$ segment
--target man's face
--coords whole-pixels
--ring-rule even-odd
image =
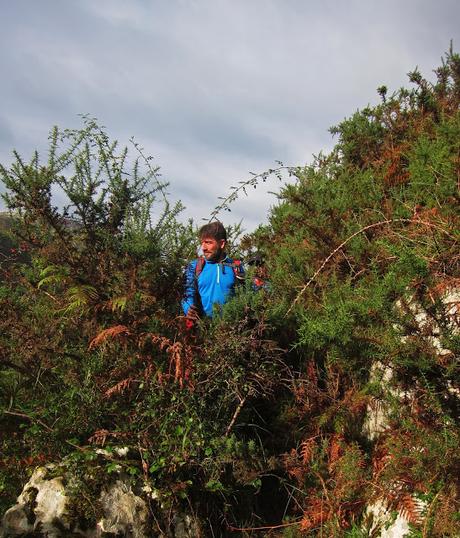
[[[211,238],[205,237],[201,237],[201,248],[203,252],[203,255],[207,261],[211,261],[214,262],[219,261],[224,249],[226,242],[224,239],[218,240]]]

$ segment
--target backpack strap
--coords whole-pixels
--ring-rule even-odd
[[[203,269],[206,262],[206,261],[204,257],[199,257],[197,260],[197,262],[195,268],[195,279],[197,279],[201,273]]]
[[[232,266],[237,282],[244,280],[244,272],[241,260],[233,260]]]
[[[202,316],[204,311],[202,304],[201,297],[199,293],[198,286],[198,278],[203,270],[206,261],[204,257],[199,257],[196,261],[194,277],[194,301],[195,305],[198,310],[200,316]]]
[[[245,276],[241,260],[234,260],[231,262],[222,262],[222,266],[231,268],[234,274],[236,281],[237,284],[242,283],[240,282],[244,280],[244,276]]]
[[[241,260],[234,260],[231,262],[221,262],[222,265],[226,267],[231,267],[237,280],[241,280],[244,279],[244,272]],[[203,270],[206,261],[204,257],[199,257],[196,262],[195,271],[195,286],[197,286],[197,280],[199,276]]]

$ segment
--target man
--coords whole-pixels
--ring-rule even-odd
[[[264,259],[262,255],[257,253],[247,260],[247,265],[254,268],[254,274],[252,282],[252,290],[257,291],[263,290],[268,291],[270,290],[270,285],[267,279],[267,270],[265,266]]]
[[[205,225],[200,229],[199,235],[203,256],[191,262],[187,267],[185,273],[185,286],[182,306],[184,313],[189,320],[195,321],[203,315],[212,318],[215,305],[222,306],[232,294],[236,284],[239,280],[244,278],[244,271],[239,261],[233,260],[226,255],[225,248],[227,240],[226,230],[221,222],[216,221]]]

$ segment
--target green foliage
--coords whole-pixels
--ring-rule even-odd
[[[323,532],[330,536],[355,535],[345,529],[358,517],[366,499],[380,498],[404,514],[419,529],[421,518],[410,495],[437,494],[458,498],[458,491],[446,493],[446,484],[457,481],[458,395],[458,288],[460,269],[458,250],[459,210],[459,56],[450,51],[434,85],[429,83],[416,71],[409,76],[416,87],[388,96],[387,89],[380,89],[382,104],[359,111],[331,130],[339,139],[331,155],[318,157],[312,165],[296,170],[297,182],[282,189],[279,205],[272,210],[271,228],[258,231],[259,248],[266,252],[275,303],[270,312],[293,334],[291,358],[298,372],[292,381],[293,402],[285,407],[280,417],[285,429],[290,423],[297,446],[285,461],[286,471],[296,479],[298,488],[309,494],[298,494],[300,526],[305,532]],[[340,434],[340,450],[352,460],[355,446],[365,455],[361,474],[339,478],[330,462],[331,453],[321,447],[332,445]],[[375,444],[363,438],[363,420],[368,409],[386,409],[391,422]],[[352,508],[343,497],[343,480],[360,501]],[[443,524],[431,512],[433,535],[443,536]],[[452,527],[452,513],[444,510],[445,528]],[[322,495],[321,507],[314,499]],[[386,373],[376,377],[377,369]]]
[[[180,204],[170,206],[157,170],[136,144],[137,159],[109,139],[95,121],[85,117],[82,130],[51,132],[49,160],[44,166],[36,153],[28,163],[18,155],[11,168],[0,167],[18,243],[26,257],[6,251],[1,270],[0,305],[4,314],[0,322],[0,427],[11,435],[1,439],[2,460],[6,462],[0,476],[0,493],[9,504],[26,467],[66,457],[92,467],[98,445],[110,453],[95,483],[78,485],[90,500],[101,482],[123,471],[147,491],[153,509],[192,505],[210,526],[210,535],[225,534],[229,528],[271,527],[286,536],[363,536],[373,532],[362,512],[376,498],[408,518],[416,532],[432,536],[455,536],[459,510],[459,334],[458,315],[460,271],[459,240],[460,58],[450,50],[431,85],[416,70],[408,75],[415,88],[389,95],[387,88],[378,88],[383,102],[358,112],[331,130],[339,138],[332,153],[316,157],[311,165],[295,168],[280,166],[239,183],[211,214],[212,219],[247,188],[285,171],[296,180],[283,188],[267,225],[238,242],[239,226],[232,228],[232,248],[238,253],[259,251],[265,256],[268,287],[254,293],[251,272],[232,298],[212,320],[201,320],[196,331],[186,331],[178,311],[183,266],[194,254],[193,224],[179,222]],[[369,411],[385,417],[383,430],[367,437]],[[126,446],[130,457],[124,461],[112,455]],[[57,191],[67,199],[62,209],[54,201]],[[97,516],[85,500],[89,522]]]
[[[14,231],[31,254],[26,260],[15,257],[2,268],[0,340],[1,431],[16,431],[14,438],[2,438],[0,448],[5,466],[0,494],[5,507],[11,503],[23,478],[23,467],[59,460],[74,461],[75,487],[81,490],[84,499],[75,506],[76,514],[91,522],[97,517],[91,507],[102,482],[122,470],[156,494],[150,501],[167,508],[205,494],[207,500],[201,511],[213,513],[215,506],[223,506],[226,497],[250,496],[259,490],[262,452],[256,426],[259,421],[254,403],[269,397],[264,392],[278,383],[277,376],[283,368],[280,349],[273,343],[265,323],[263,301],[248,288],[237,295],[219,322],[202,326],[198,334],[186,332],[179,312],[183,267],[193,255],[196,240],[192,223],[184,224],[177,219],[182,205],[170,205],[156,169],[137,144],[133,148],[139,155],[133,159],[126,148],[120,149],[93,120],[85,117],[82,130],[51,131],[48,162],[42,165],[37,153],[27,164],[18,154],[11,168],[0,167],[0,174],[8,192],[4,197],[13,217]],[[103,466],[92,459],[98,445],[110,452],[125,446],[134,457],[125,463],[116,458]],[[84,484],[84,477],[97,471],[97,483]],[[63,208],[55,205],[56,194],[67,199]],[[230,237],[237,237],[240,227],[229,227]],[[238,428],[243,420],[252,426]]]

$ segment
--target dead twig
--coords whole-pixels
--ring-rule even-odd
[[[355,237],[368,230],[377,227],[394,222],[390,220],[387,220],[374,223],[366,226],[357,231],[350,236],[331,252],[324,260],[320,266],[313,275],[303,287],[300,291],[285,315],[287,317],[307,289],[315,279],[319,275],[330,260],[350,241]]]
[[[32,422],[35,422],[39,424],[44,427],[47,431],[51,432],[55,431],[45,423],[39,419],[30,416],[24,413],[17,412],[4,410],[3,413],[8,415],[15,416],[28,419]]]
[[[304,285],[287,311],[284,317],[287,317],[293,309],[307,289],[322,271],[328,263],[336,254],[342,250],[342,248],[354,238],[370,229],[398,222],[401,223],[419,223],[429,227],[434,228],[454,239],[456,239],[448,231],[437,225],[429,222],[424,221],[419,218],[413,219],[399,218],[401,219],[395,219],[385,220],[370,224],[355,232],[351,235],[337,247],[324,259],[322,263],[305,285]]]
[[[287,523],[277,525],[269,526],[254,527],[242,528],[234,527],[230,525],[228,525],[228,529],[233,532],[246,532],[264,530],[270,530],[289,527],[301,524],[301,519]]]
[[[225,436],[228,436],[234,425],[248,397],[248,395],[245,396],[245,397],[241,399],[239,404],[225,433]]]

